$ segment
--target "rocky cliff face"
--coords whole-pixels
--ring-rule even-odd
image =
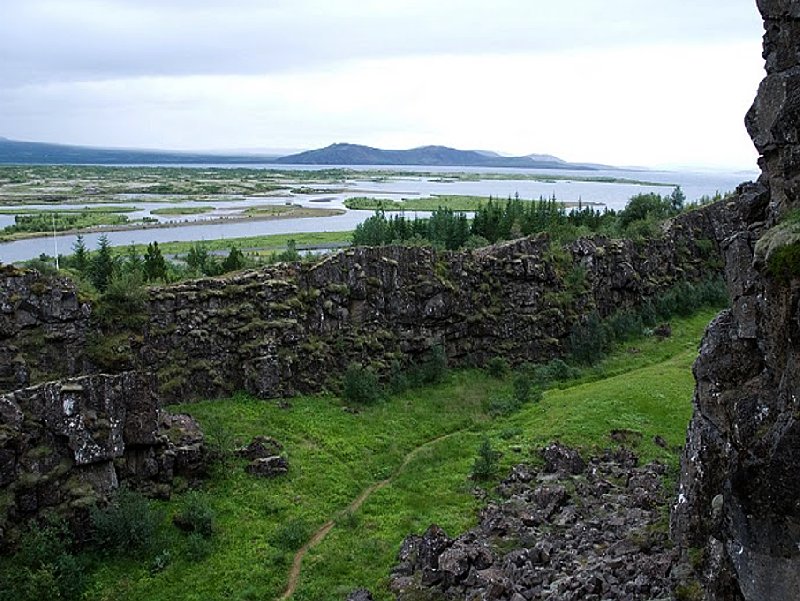
[[[18,389],[32,384],[80,374],[83,370],[82,351],[89,326],[91,307],[88,303],[81,302],[74,284],[68,278],[47,278],[34,271],[5,266],[0,269],[0,392]]]
[[[129,373],[116,376],[95,375],[49,383],[0,395],[0,542],[6,537],[9,527],[46,509],[65,515],[78,515],[105,498],[123,481],[158,496],[169,496],[175,475],[190,479],[202,473],[204,453],[203,437],[196,423],[189,416],[173,415],[160,410],[147,377]]]
[[[733,302],[732,309],[721,314],[709,327],[695,369],[696,380],[695,411],[688,434],[678,501],[673,513],[673,535],[689,556],[708,600],[787,601],[800,599],[800,399],[800,220],[797,212],[800,202],[800,3],[788,0],[758,0],[765,22],[764,55],[767,73],[745,123],[761,155],[762,176],[758,184],[743,190],[736,206],[746,226],[723,242],[727,280]]]
[[[442,345],[451,363],[480,363],[489,356],[503,355],[513,362],[547,360],[566,353],[566,340],[573,324],[592,310],[604,315],[633,306],[683,280],[699,280],[709,275],[709,266],[717,256],[717,230],[729,217],[725,205],[687,214],[674,222],[662,239],[642,243],[596,238],[579,240],[566,247],[554,245],[545,237],[524,239],[477,251],[440,252],[427,248],[359,248],[340,252],[314,265],[288,265],[221,279],[201,280],[152,291],[149,322],[140,345],[133,344],[137,363],[156,372],[164,398],[210,397],[244,389],[264,398],[320,390],[354,361],[370,365],[383,373],[395,362],[402,364],[422,358],[434,345]]]

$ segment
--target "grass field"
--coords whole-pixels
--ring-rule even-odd
[[[185,536],[167,525],[160,546],[171,550],[171,563],[159,573],[150,571],[150,557],[100,561],[92,571],[88,599],[125,600],[277,599],[285,589],[294,553],[318,529],[331,519],[335,522],[327,536],[305,556],[293,600],[340,600],[354,587],[369,586],[380,600],[388,600],[387,576],[403,537],[412,532],[418,533],[435,521],[453,535],[473,525],[479,503],[471,493],[470,470],[481,438],[486,435],[503,454],[498,477],[514,463],[537,460],[537,448],[556,438],[589,451],[611,446],[610,430],[627,429],[643,434],[637,450],[645,460],[660,459],[676,471],[691,409],[693,382],[690,368],[703,330],[715,312],[706,310],[688,319],[672,321],[673,337],[662,341],[650,337],[626,345],[580,378],[547,391],[540,402],[527,405],[508,417],[490,418],[485,411],[487,398],[510,393],[511,378],[496,379],[479,370],[452,371],[444,383],[394,396],[354,414],[343,410],[343,403],[334,395],[292,398],[290,409],[244,396],[177,407],[197,417],[217,447],[245,443],[257,434],[272,435],[284,443],[291,467],[288,475],[274,480],[256,479],[243,472],[244,460],[231,459],[227,465],[219,465],[200,493],[216,512],[218,528],[210,556],[200,561],[187,558]],[[363,491],[386,479],[385,486],[373,492],[355,512],[345,510]],[[168,518],[183,505],[182,497],[161,504]],[[666,449],[652,443],[656,434],[668,441]]]

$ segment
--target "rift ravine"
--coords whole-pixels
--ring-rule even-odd
[[[792,262],[776,271],[777,258],[800,245],[800,68],[800,3],[795,0],[757,0],[767,28],[763,52],[768,72],[745,123],[762,157],[760,182],[739,188],[735,200],[686,214],[674,222],[663,239],[644,245],[599,239],[577,241],[559,256],[545,239],[528,239],[473,253],[437,253],[423,249],[359,249],[340,253],[313,268],[286,266],[220,280],[206,280],[152,291],[143,335],[120,338],[118,374],[101,376],[86,349],[94,331],[90,311],[67,280],[44,281],[36,274],[7,269],[0,275],[0,391],[0,538],[19,522],[50,506],[68,507],[79,512],[127,478],[160,495],[176,473],[192,476],[202,464],[202,438],[190,420],[161,412],[164,400],[222,395],[241,387],[266,397],[320,389],[323,376],[355,359],[377,356],[384,365],[443,343],[453,362],[498,352],[513,359],[545,357],[561,353],[568,326],[588,309],[607,314],[682,278],[699,279],[707,265],[699,240],[708,240],[722,253],[733,306],[710,325],[695,367],[697,386],[671,531],[688,567],[678,577],[685,582],[698,579],[708,601],[794,601],[800,597],[800,269]],[[576,265],[585,271],[587,287],[567,299],[565,278]]]

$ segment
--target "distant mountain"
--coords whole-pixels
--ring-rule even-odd
[[[246,164],[373,166],[402,166],[512,168],[587,170],[614,169],[603,165],[570,163],[552,155],[504,156],[492,151],[460,150],[443,146],[425,146],[407,150],[385,150],[356,144],[338,143],[325,148],[281,156],[266,153],[239,151],[190,152],[155,150],[103,148],[11,140],[0,136],[0,164],[151,165]]]
[[[92,164],[105,165],[196,164],[264,164],[276,159],[275,155],[209,153],[196,153],[172,151],[129,149],[111,149],[33,142],[16,141],[0,137],[0,164]]]
[[[536,161],[552,162],[557,163],[567,163],[564,160],[552,155],[546,154],[530,154],[525,156],[529,158]]]
[[[586,165],[570,163],[549,155],[539,155],[515,157],[505,157],[490,151],[465,151],[442,146],[427,146],[406,150],[385,150],[356,144],[338,143],[321,149],[313,150],[282,157],[274,161],[278,164],[293,165],[343,165],[430,166],[479,167],[503,167],[522,168],[588,170],[597,169]]]

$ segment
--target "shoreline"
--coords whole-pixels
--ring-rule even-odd
[[[348,211],[341,209],[320,209],[303,207],[303,211],[287,212],[282,214],[259,216],[242,216],[218,217],[210,219],[155,223],[135,223],[122,225],[98,226],[57,231],[56,236],[88,234],[110,232],[145,230],[156,229],[169,229],[179,227],[210,225],[218,225],[228,223],[238,223],[270,221],[288,219],[313,218],[318,217],[325,218],[344,214]],[[53,232],[22,232],[16,234],[12,234],[7,237],[0,235],[0,244],[39,238],[47,238],[52,236]]]

